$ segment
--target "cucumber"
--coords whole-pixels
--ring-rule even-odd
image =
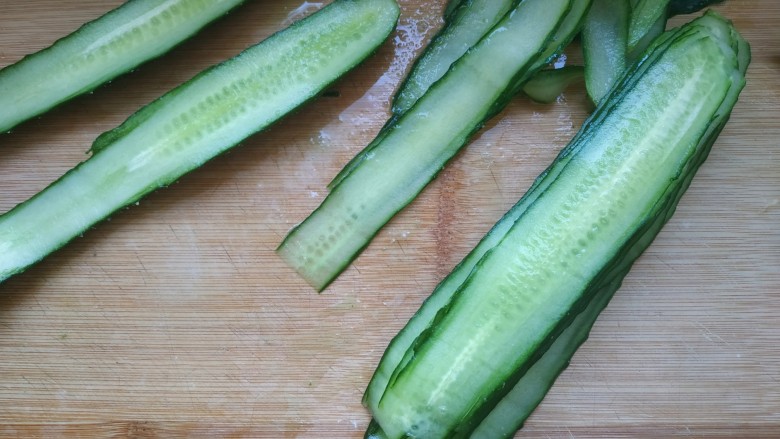
[[[337,0],[328,6],[225,62],[208,69],[137,112],[119,127],[101,136],[93,148],[93,155],[35,196],[0,217],[0,281],[38,261],[116,210],[133,202],[149,192],[172,183],[180,177],[254,133],[265,128],[313,97],[376,50],[394,28],[399,15],[399,8],[395,0]]]
[[[392,216],[409,203],[485,122],[503,108],[517,90],[519,78],[530,77],[532,68],[542,67],[538,56],[546,53],[551,38],[572,7],[570,0],[525,0],[503,18],[490,33],[453,64],[447,74],[438,81],[408,110],[379,135],[378,143],[343,175],[317,210],[289,233],[277,251],[299,274],[318,290],[324,289],[350,262]]]
[[[582,45],[585,62],[585,77],[587,93],[593,103],[596,104],[607,94],[609,90],[622,75],[626,67],[627,62],[629,18],[631,13],[631,6],[629,0],[595,0],[586,18],[582,33]]]
[[[204,26],[240,4],[244,0],[132,0],[96,19],[86,24],[47,48],[25,57],[18,62],[0,70],[0,132],[5,132],[22,122],[36,116],[76,96],[87,92],[151,59],[159,56],[193,35]]]
[[[366,404],[374,414],[373,434],[377,437],[467,437],[476,428],[473,437],[504,437],[511,425],[520,426],[523,416],[500,407],[521,407],[525,417],[540,399],[585,335],[598,313],[630,267],[669,217],[728,117],[742,87],[749,58],[747,43],[721,17],[710,13],[682,28],[663,35],[643,58],[612,91],[575,138],[521,200],[439,287],[390,345],[367,391]]]

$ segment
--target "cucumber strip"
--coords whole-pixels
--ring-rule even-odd
[[[337,0],[328,6],[225,62],[208,69],[139,111],[109,136],[113,141],[98,148],[92,156],[35,196],[0,217],[0,280],[22,271],[119,208],[131,203],[147,193],[168,184],[254,133],[267,127],[314,96],[377,49],[394,29],[400,10],[395,0]]]
[[[722,125],[711,121],[726,118],[744,82],[741,57],[716,38],[720,36],[701,20],[677,33],[649,68],[628,91],[609,98],[609,111],[597,111],[583,129],[588,142],[569,159],[555,179],[525,210],[504,238],[483,257],[428,330],[422,332],[414,344],[414,352],[399,364],[373,415],[388,437],[459,437],[473,425],[470,420],[492,410],[481,407],[496,403],[506,390],[504,383],[516,382],[544,351],[570,320],[566,315],[591,301],[594,281],[612,270],[620,258],[635,258],[622,242],[631,242],[648,231],[643,222],[669,216],[685,185],[678,181],[688,181],[705,155],[696,145],[710,146]],[[519,283],[536,292],[520,291],[510,285]],[[710,15],[705,18],[725,28],[725,22]]]
[[[0,70],[0,132],[8,131],[19,123],[41,114],[71,98],[87,92],[151,59],[159,56],[190,37],[207,24],[223,15],[244,0],[136,0],[130,1],[81,27],[69,35],[55,42],[52,46],[25,57],[18,62]]]
[[[564,67],[557,69],[549,69],[540,71],[526,82],[523,87],[523,93],[531,99],[536,102],[548,104],[555,102],[558,97],[571,85],[582,80],[584,76],[584,67],[573,65]]]
[[[582,48],[585,61],[585,78],[587,93],[593,103],[597,105],[621,76],[626,68],[628,44],[628,25],[631,12],[631,6],[628,0],[594,0],[591,8],[586,17],[582,32]]]
[[[289,233],[277,251],[303,278],[318,290],[324,289],[357,255],[385,223],[416,196],[482,125],[489,118],[505,106],[512,95],[505,92],[514,86],[517,78],[526,74],[569,9],[570,0],[525,0],[506,16],[491,32],[454,64],[445,76],[435,84],[381,136],[380,143],[335,186],[319,208]]]
[[[663,24],[665,25],[667,15],[669,0],[639,0],[636,3],[631,14],[628,33],[628,53],[635,52],[639,44],[647,34],[654,29],[658,29],[660,20],[663,20]]]
[[[392,112],[397,115],[406,112],[428,89],[435,82],[442,77],[454,62],[473,46],[511,9],[516,6],[519,0],[463,0],[448,14],[447,23],[430,42],[423,53],[415,62],[399,90],[394,97]]]

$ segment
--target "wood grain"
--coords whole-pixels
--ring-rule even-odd
[[[386,118],[389,99],[415,54],[439,24],[440,1],[402,0],[403,14],[397,32],[374,57],[332,87],[335,92],[317,100],[271,129],[101,224],[27,272],[0,285],[0,437],[176,437],[359,438],[370,417],[360,404],[361,394],[385,346],[434,286],[522,193],[578,128],[588,112],[582,90],[571,90],[556,104],[542,107],[519,97],[474,140],[422,195],[383,230],[359,259],[323,294],[317,295],[274,255],[274,249],[292,225],[302,220],[326,195],[325,185],[352,155],[369,142]],[[716,8],[733,20],[754,47],[747,85],[731,120],[667,227],[639,261],[579,352],[518,437],[537,438],[780,437],[780,125],[777,120],[780,97],[780,4],[773,0],[731,0]],[[166,90],[274,32],[320,3],[281,0],[250,2],[161,59],[0,136],[0,213],[31,196],[83,159],[93,139]],[[6,0],[0,3],[0,67],[41,48],[120,3],[114,0]]]

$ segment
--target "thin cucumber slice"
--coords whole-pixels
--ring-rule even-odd
[[[18,62],[0,70],[0,132],[7,131],[22,122],[38,115],[69,99],[89,91],[153,58],[158,57],[194,34],[204,26],[240,4],[244,0],[136,0],[130,1],[87,24],[43,50],[27,56]]]
[[[540,71],[526,82],[523,87],[523,93],[533,100],[537,102],[546,104],[555,102],[558,97],[571,85],[584,79],[584,67],[573,65],[564,67],[557,69],[548,69]]]
[[[582,33],[582,45],[585,62],[585,78],[588,95],[594,104],[598,104],[620,77],[626,68],[628,45],[628,29],[631,7],[629,0],[595,0],[586,18]]]
[[[441,30],[430,42],[423,53],[416,61],[394,98],[392,109],[394,114],[401,114],[407,111],[428,89],[435,82],[442,77],[452,64],[474,45],[511,9],[516,6],[519,0],[463,0],[449,13],[446,25]]]
[[[532,201],[497,245],[488,250],[471,273],[411,347],[390,378],[377,407],[370,407],[386,437],[462,437],[474,425],[471,419],[483,419],[511,387],[504,384],[518,381],[567,327],[578,310],[587,307],[601,286],[617,279],[655,234],[652,224],[660,224],[671,215],[678,200],[726,119],[744,82],[745,55],[737,55],[733,49],[747,50],[745,43],[719,40],[722,35],[738,39],[735,33],[715,31],[729,26],[722,20],[711,14],[664,39],[666,45],[656,45],[656,54],[643,62],[653,64],[629,87],[631,76],[614,89],[607,106],[597,111],[576,138],[584,144],[573,149],[553,181]]]
[[[394,28],[400,10],[394,0],[337,0],[328,6],[225,62],[207,70],[145,107],[106,137],[112,140],[95,148],[92,156],[35,196],[0,217],[0,280],[19,272],[58,248],[119,208],[133,202],[148,192],[167,185],[252,134],[265,128],[313,97],[376,50]]]
[[[512,96],[505,93],[514,86],[517,77],[525,75],[571,6],[569,0],[524,0],[511,12],[484,38],[453,65],[446,75],[433,86],[381,136],[380,142],[333,189],[317,210],[289,233],[276,251],[308,282],[318,290],[324,289],[357,255],[385,223],[416,196],[481,126],[486,120],[501,109]]]
[[[647,33],[654,29],[658,29],[660,19],[665,24],[668,11],[669,0],[637,0],[632,10],[628,33],[628,52],[634,52]]]

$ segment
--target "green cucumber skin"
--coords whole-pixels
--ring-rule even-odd
[[[39,115],[72,98],[87,92],[112,79],[137,67],[147,61],[162,55],[193,35],[209,23],[241,4],[245,0],[132,0],[81,27],[48,47],[0,70],[0,132],[7,131],[24,121]]]
[[[147,193],[170,184],[208,160],[234,146],[250,135],[267,127],[312,98],[376,50],[395,27],[400,10],[395,0],[337,0],[321,10],[281,31],[227,61],[210,68],[150,104],[119,127],[121,135],[112,136],[113,142],[94,149],[94,154],[41,192],[0,217],[0,281],[24,270],[123,206],[131,204]]]
[[[684,171],[683,185],[672,185],[673,189],[670,196],[672,200],[671,207],[667,206],[666,210],[662,209],[658,212],[664,212],[664,214],[658,216],[665,221],[670,216],[674,206],[692,177],[696,166],[706,157],[706,149],[710,147],[714,137],[722,126],[722,124],[714,124],[716,129],[711,129],[705,137],[711,140],[704,142],[706,147],[704,153],[699,153],[697,159],[691,161],[694,165],[692,170],[688,169]],[[733,106],[736,96],[744,83],[737,80],[734,84],[731,92],[731,96],[726,105],[726,109],[730,111],[730,106]],[[727,116],[718,115],[724,124]],[[640,246],[636,252],[641,252],[642,246]],[[415,353],[415,358],[419,358],[419,353]],[[648,239],[644,245],[647,245],[651,239]],[[746,64],[746,60],[743,60],[743,64]],[[650,233],[651,237],[656,233]],[[656,228],[660,228],[659,224]]]
[[[389,129],[379,135],[382,145],[376,147],[335,186],[322,204],[302,223],[291,230],[277,251],[313,287],[321,291],[354,259],[383,225],[415,198],[478,129],[512,99],[519,78],[530,77],[529,70],[539,65],[535,56],[545,51],[528,52],[532,47],[545,46],[570,9],[572,3],[556,4],[555,14],[563,14],[555,24],[551,22],[557,15],[540,20],[534,15],[539,7],[534,0],[527,0],[519,5],[516,14],[511,11],[497,27],[453,65],[448,74],[434,84],[424,96]],[[542,41],[540,34],[523,41],[522,45],[512,43],[512,57],[505,57],[500,70],[491,70],[491,81],[486,79],[482,60],[501,49],[505,54],[510,40],[529,31],[534,26],[552,29]],[[532,25],[519,26],[520,20],[530,21],[526,14],[538,19]],[[391,169],[383,163],[394,164]],[[467,96],[471,103],[464,104]]]

